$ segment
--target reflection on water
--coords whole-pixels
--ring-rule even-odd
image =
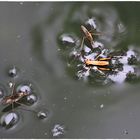
[[[139,44],[139,7],[138,3],[105,3],[92,2],[70,3],[66,2],[60,3],[53,3],[49,2],[43,3],[0,3],[0,15],[1,19],[0,30],[0,51],[1,67],[0,71],[1,77],[0,91],[1,99],[11,93],[7,85],[14,75],[19,75],[15,77],[15,84],[24,86],[19,90],[31,92],[26,83],[33,83],[34,94],[30,94],[27,100],[34,104],[25,109],[35,110],[36,114],[29,111],[18,110],[19,106],[14,109],[19,113],[20,121],[16,123],[16,117],[9,112],[6,115],[2,123],[13,124],[15,125],[8,131],[2,128],[0,134],[2,138],[135,138],[139,137],[139,118],[140,114],[139,107],[139,73],[140,75],[139,60],[140,53]],[[84,59],[93,59],[100,53],[100,58],[105,58],[110,56],[114,56],[109,63],[112,71],[108,71],[104,72],[96,66],[89,67],[85,65]],[[81,51],[79,48],[83,35],[80,28],[83,24],[89,31],[91,27],[102,35],[94,36],[94,43],[84,42],[84,58],[81,55]],[[80,78],[89,81],[91,86],[80,80]],[[13,66],[7,74],[5,71],[9,66]],[[16,72],[14,68],[18,68]],[[130,84],[130,81],[135,84]],[[1,110],[4,108],[1,105]],[[0,114],[1,116],[5,114]]]
[[[5,114],[1,117],[1,123],[0,121],[1,126],[7,129],[11,128],[12,127],[19,121],[19,117],[18,114],[17,114],[13,112]]]

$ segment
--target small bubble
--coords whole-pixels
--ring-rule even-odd
[[[100,106],[101,110],[104,106],[104,104],[101,104]]]
[[[47,113],[43,112],[44,111],[39,111],[37,115],[39,119],[43,119],[47,118]]]
[[[87,20],[86,23],[87,24],[88,24],[94,29],[96,29],[97,28],[96,23],[96,22],[95,18],[91,18]]]
[[[67,97],[64,97],[65,102],[67,99]]]
[[[13,87],[13,83],[11,82],[8,83],[8,84],[11,89]]]
[[[24,84],[26,85],[22,84],[20,85],[16,88],[16,92],[18,93],[23,92],[24,93],[31,94],[32,91],[31,86],[32,85],[28,85]]]
[[[123,134],[126,135],[128,134],[128,130],[126,128],[124,131],[123,129]]]
[[[0,122],[1,126],[6,128],[7,129],[11,128],[12,127],[16,124],[17,124],[17,123],[19,119],[19,117],[17,113],[11,112],[9,113],[7,113],[2,116]]]
[[[71,43],[69,44],[73,43],[72,44],[76,42],[74,40],[70,35],[64,34],[60,37],[62,41],[65,45],[65,43]]]
[[[33,94],[29,95],[27,97],[27,103],[31,105],[32,105],[37,101],[37,97]]]
[[[55,127],[52,129],[52,133],[53,137],[57,137],[64,134],[65,133],[64,126],[60,125],[61,124],[57,124],[53,126]]]
[[[14,67],[10,69],[9,69],[8,73],[10,77],[14,77],[17,76],[17,69],[18,68]]]

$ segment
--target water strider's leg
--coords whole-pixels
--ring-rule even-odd
[[[100,58],[99,61],[102,61],[111,60],[110,56],[109,58]]]
[[[84,50],[83,49],[83,42],[84,44],[85,37],[83,37],[82,40],[80,47],[80,51]]]
[[[118,58],[117,59],[125,57],[123,56],[112,56],[112,59],[116,58],[114,59]]]
[[[112,69],[108,68],[100,68],[98,67],[99,70],[104,71],[110,71]]]
[[[94,33],[95,31],[95,29],[92,29],[88,32],[91,33],[93,35],[103,35],[103,33],[102,32],[98,32]]]
[[[37,111],[24,108],[20,108],[22,107],[18,108],[24,110],[29,111],[35,113],[39,113]],[[22,106],[29,107],[28,105],[22,103],[16,102],[18,104]]]
[[[105,73],[101,70],[98,68],[98,70],[104,77],[105,75]]]
[[[95,59],[96,61],[98,59],[101,54],[101,53],[97,55]]]
[[[84,59],[84,56],[83,51],[84,53],[83,46],[85,38],[86,37],[83,37],[81,42],[79,52],[78,51],[79,54],[70,62],[73,62],[76,58],[80,58],[81,55]]]
[[[93,35],[96,35],[99,36],[104,34],[99,32],[97,33],[95,33],[89,32]]]
[[[11,88],[12,88],[11,92],[13,96],[14,93],[15,83],[14,82]]]
[[[13,85],[9,88],[11,88],[12,97],[14,93],[15,84],[13,81]],[[14,109],[14,102],[12,102],[11,104],[12,108],[12,112]]]

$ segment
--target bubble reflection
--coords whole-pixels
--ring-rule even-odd
[[[11,128],[17,124],[19,120],[19,115],[17,113],[13,112],[8,112],[10,113],[6,113],[3,115],[2,116],[0,120],[1,126],[7,129]]]

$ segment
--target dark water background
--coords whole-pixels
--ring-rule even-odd
[[[59,138],[140,138],[139,129],[140,131],[140,105],[139,80],[135,84],[127,83],[115,84],[105,87],[93,85],[89,86],[86,82],[75,80],[66,69],[66,61],[64,61],[59,52],[58,36],[62,33],[72,33],[80,35],[80,25],[90,17],[105,18],[100,20],[105,20],[102,24],[103,33],[109,31],[114,34],[116,33],[115,39],[113,38],[105,42],[107,47],[120,48],[131,46],[134,46],[139,52],[140,46],[140,15],[140,2],[56,2],[40,2],[24,3],[20,2],[12,3],[8,2],[2,3],[1,1],[0,6],[0,76],[0,84],[4,87],[8,95],[9,89],[7,83],[12,79],[7,75],[7,71],[11,66],[15,66],[19,69],[17,78],[15,79],[16,83],[20,83],[28,81],[32,83],[38,97],[38,102],[30,108],[35,109],[46,108],[49,112],[47,120],[39,120],[33,113],[20,110],[20,122],[15,127],[8,130],[1,128],[0,133],[0,138],[55,138],[53,135],[52,130],[57,123],[63,126],[65,131],[64,134],[59,136]],[[120,37],[114,30],[117,24],[115,23],[123,23],[126,33],[124,36]]]

